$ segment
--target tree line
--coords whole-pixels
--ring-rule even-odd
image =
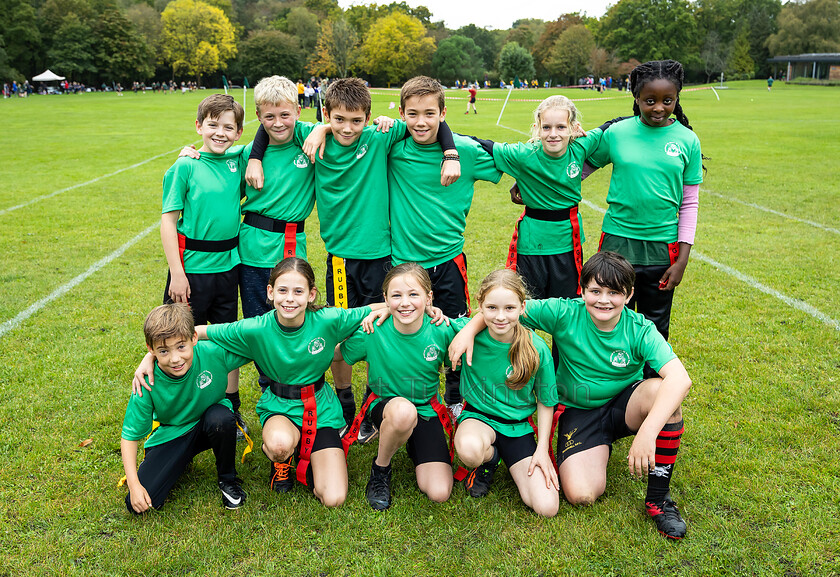
[[[448,84],[461,80],[497,83],[517,78],[572,85],[588,75],[599,77],[626,75],[638,62],[671,57],[684,63],[689,81],[708,81],[724,72],[731,78],[765,77],[770,71],[768,56],[814,52],[840,52],[840,0],[811,0],[782,4],[780,0],[618,0],[601,19],[578,13],[560,15],[556,20],[520,19],[508,30],[489,30],[471,24],[452,31],[433,19],[427,7],[412,8],[405,3],[353,5],[344,11],[335,0],[0,0],[0,78],[22,81],[48,68],[72,80],[87,84],[178,79],[194,79],[220,86],[222,73],[233,79],[258,78],[277,73],[292,77],[361,75],[376,85],[399,83],[417,74],[429,74]]]

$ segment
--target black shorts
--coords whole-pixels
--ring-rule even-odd
[[[239,265],[229,271],[216,273],[186,273],[190,288],[189,304],[193,313],[195,325],[205,325],[209,323],[219,323],[236,322],[238,315],[238,301]],[[165,287],[163,300],[164,304],[171,302],[168,292],[171,281],[171,273],[168,273]]]
[[[346,308],[354,308],[384,301],[382,287],[385,277],[391,266],[390,256],[371,260],[363,259],[337,258],[328,253],[326,264],[326,300],[328,305]]]
[[[574,250],[565,253],[550,255],[533,255],[517,254],[516,270],[522,277],[528,289],[530,298],[537,299],[542,299],[554,297],[577,298],[580,280],[575,261]]]
[[[442,425],[437,417],[427,419],[419,414],[417,423],[406,444],[407,453],[416,467],[421,464],[433,462],[441,462],[451,465],[451,461],[447,439]],[[381,427],[385,405],[395,397],[386,397],[376,404],[371,412],[371,420],[377,428]]]
[[[565,459],[575,454],[604,444],[611,448],[613,441],[636,434],[626,424],[626,411],[629,400],[636,388],[643,381],[637,381],[627,387],[605,405],[594,409],[582,409],[571,407],[566,408],[559,420],[557,446],[558,464],[562,464]]]
[[[494,444],[498,450],[500,457],[504,462],[508,469],[523,459],[532,457],[536,450],[537,444],[533,433],[529,433],[525,435],[517,437],[511,437],[502,434],[494,429],[496,437]],[[475,419],[489,426],[489,424],[479,419]]]
[[[338,448],[343,450],[343,446],[340,438],[338,429],[330,427],[317,427],[315,437],[311,453],[314,453],[324,449]],[[294,454],[296,458],[300,453],[301,444],[303,436],[296,447]],[[298,430],[302,434],[302,427],[298,425],[289,419]]]
[[[426,269],[431,279],[434,300],[433,304],[440,309],[447,316],[451,318],[465,317],[469,315],[469,308],[467,299],[468,291],[467,281],[453,258],[443,263]],[[466,255],[462,254],[465,267],[467,262]]]

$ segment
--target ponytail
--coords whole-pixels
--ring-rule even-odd
[[[505,385],[512,390],[519,390],[526,386],[539,367],[539,355],[533,343],[532,337],[533,333],[520,324],[513,327],[514,337],[509,350],[509,355],[512,371],[505,381]]]

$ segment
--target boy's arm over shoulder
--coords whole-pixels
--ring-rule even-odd
[[[520,317],[520,321],[525,326],[532,329],[545,331],[555,336],[566,325],[566,318],[570,305],[569,299],[555,298],[549,298],[547,299],[530,299],[526,301],[524,310]]]
[[[461,163],[465,173],[471,176],[472,181],[481,180],[498,183],[502,176],[502,172],[497,168],[493,153],[489,152],[475,139],[458,135],[455,139],[461,159]]]

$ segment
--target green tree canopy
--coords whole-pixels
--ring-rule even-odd
[[[476,45],[480,48],[482,57],[484,61],[485,70],[494,70],[502,45],[502,31],[490,31],[484,28],[480,28],[472,23],[457,30],[454,35],[464,36],[473,39]]]
[[[76,81],[89,82],[92,78],[93,73],[96,73],[94,38],[92,29],[74,13],[70,13],[63,20],[54,36],[52,47],[48,53],[48,57],[54,68],[60,71],[63,76]]]
[[[479,48],[472,39],[457,34],[441,41],[432,60],[432,69],[433,75],[448,85],[454,84],[454,80],[464,78],[473,79],[483,76],[484,65]]]
[[[755,71],[755,64],[750,55],[750,48],[748,34],[745,28],[738,36],[734,42],[728,64],[727,72],[732,79],[750,79],[754,77]]]
[[[535,67],[539,75],[548,74],[548,68],[547,63],[550,57],[555,44],[562,33],[571,26],[577,24],[583,24],[583,19],[576,13],[572,14],[563,14],[557,20],[546,23],[544,31],[531,51],[534,58]]]
[[[587,73],[590,57],[595,47],[595,41],[590,31],[582,24],[575,24],[563,31],[557,39],[546,63],[546,67],[551,75],[566,84],[577,84],[579,79]]]
[[[9,69],[13,68],[28,77],[35,73],[35,61],[41,51],[42,45],[42,36],[38,26],[38,16],[34,7],[23,0],[0,0],[0,36],[5,44],[6,64]],[[3,77],[8,78],[11,74]]]
[[[359,36],[353,27],[343,18],[338,18],[334,20],[328,20],[322,23],[321,30],[314,55],[307,67],[311,73],[321,75],[346,77],[349,69],[353,66],[358,55],[357,47],[359,40]]]
[[[162,13],[161,52],[164,62],[169,63],[176,74],[189,74],[197,77],[199,81],[202,75],[214,72],[236,55],[235,35],[233,25],[220,9],[209,5],[199,0],[173,0]]]
[[[508,42],[517,42],[521,46],[530,52],[534,47],[542,35],[546,28],[546,24],[544,20],[533,18],[528,19],[522,19],[516,20],[513,24],[507,39]]]
[[[319,17],[302,6],[300,6],[291,9],[286,17],[286,32],[299,40],[300,45],[303,50],[308,53],[314,51],[320,31]]]
[[[415,75],[430,59],[435,50],[434,40],[426,36],[425,28],[418,19],[399,12],[395,12],[376,21],[372,26],[361,47],[360,64],[364,71],[390,83],[399,83]]]
[[[778,32],[767,38],[766,45],[771,55],[787,55],[805,53],[840,52],[840,0],[812,0],[800,4],[791,2],[782,7],[778,20]]]
[[[597,31],[596,42],[602,47],[612,52],[621,60],[636,58],[641,61],[668,59],[678,60],[685,66],[699,63],[699,37],[695,20],[690,7],[686,0],[620,0],[607,11]]]
[[[278,30],[254,31],[245,41],[240,44],[238,61],[239,67],[244,76],[251,79],[255,82],[262,78],[276,74],[285,76],[291,79],[301,78],[304,72],[305,56],[296,38]]]
[[[96,39],[96,54],[101,76],[110,81],[146,80],[154,75],[154,55],[142,35],[137,32],[132,24],[115,6],[106,10],[99,16],[94,25],[94,32]]]
[[[521,79],[529,79],[535,77],[535,70],[532,56],[527,50],[515,42],[509,42],[503,46],[499,56],[499,60],[498,71],[502,78],[508,80],[517,77]]]

